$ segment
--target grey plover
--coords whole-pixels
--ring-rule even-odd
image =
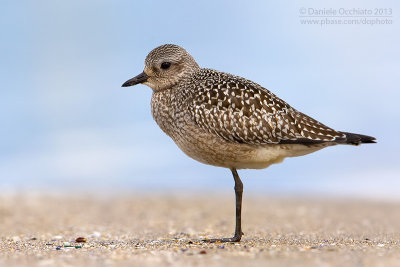
[[[152,116],[159,126],[178,146],[186,155],[200,162],[215,166],[230,168],[235,182],[236,208],[236,224],[234,236],[230,238],[204,240],[211,242],[239,242],[242,236],[241,213],[243,185],[236,169],[259,169],[266,168],[272,164],[282,162],[284,158],[300,156],[308,154],[329,146],[340,144],[358,145],[362,143],[375,143],[375,137],[339,131],[333,129],[298,111],[259,84],[243,78],[211,69],[200,68],[192,56],[184,48],[171,44],[165,44],[154,49],[146,56],[144,71],[135,77],[125,82],[122,87],[132,86],[140,83],[151,87],[153,91],[151,102]]]

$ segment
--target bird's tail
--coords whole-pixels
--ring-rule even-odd
[[[376,138],[370,136],[359,134],[344,132],[340,132],[346,135],[346,140],[345,138],[344,143],[354,145],[359,145],[363,143],[376,143]]]

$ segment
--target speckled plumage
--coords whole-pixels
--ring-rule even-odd
[[[334,130],[303,114],[294,109],[285,102],[266,89],[251,81],[229,74],[207,69],[202,69],[196,72],[191,80],[193,88],[191,95],[193,102],[189,107],[196,123],[201,127],[220,136],[227,141],[257,145],[266,144],[278,144],[287,140],[296,141],[302,140],[317,141],[332,141],[345,138],[345,135]]]
[[[254,169],[265,168],[272,164],[281,162],[284,158],[299,156],[314,152],[325,147],[340,144],[347,144],[374,143],[375,138],[367,136],[337,131],[298,111],[266,89],[258,84],[240,77],[210,69],[201,69],[191,55],[184,49],[178,46],[168,44],[156,48],[150,52],[145,61],[144,72],[126,82],[122,86],[130,86],[140,83],[147,85],[153,89],[151,104],[153,118],[164,132],[173,139],[182,151],[192,158],[206,164],[223,167],[230,168],[235,180],[236,206],[236,225],[234,237],[216,240],[224,242],[235,242],[240,241],[242,235],[241,226],[241,207],[243,186],[236,169],[250,168]]]

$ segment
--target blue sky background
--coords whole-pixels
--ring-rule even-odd
[[[233,181],[229,170],[203,165],[185,156],[152,120],[150,109],[151,89],[142,85],[128,88],[120,88],[122,83],[142,71],[144,58],[151,49],[165,43],[174,43],[185,47],[202,66],[225,71],[248,78],[264,86],[301,111],[336,129],[376,136],[379,144],[358,147],[340,146],[326,149],[304,157],[287,159],[284,163],[262,170],[246,170],[240,172],[246,190],[264,194],[353,196],[369,198],[400,198],[399,124],[400,6],[398,1],[309,1],[268,1],[144,1],[53,1],[0,1],[0,81],[0,192],[16,192],[48,190],[67,190],[89,192],[121,191],[132,192],[162,192],[199,191],[232,193]],[[301,25],[298,11],[303,8],[393,8],[392,25]]]

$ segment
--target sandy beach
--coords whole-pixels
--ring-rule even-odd
[[[242,243],[210,244],[198,241],[203,238],[224,237],[232,235],[234,226],[234,196],[202,196],[195,194],[182,196],[144,195],[139,196],[95,197],[68,195],[59,196],[27,195],[0,196],[0,266],[206,266],[294,266],[400,266],[400,203],[384,203],[356,200],[345,200],[271,198],[245,195],[243,217],[244,234]],[[75,242],[79,237],[83,237],[83,242]]]

